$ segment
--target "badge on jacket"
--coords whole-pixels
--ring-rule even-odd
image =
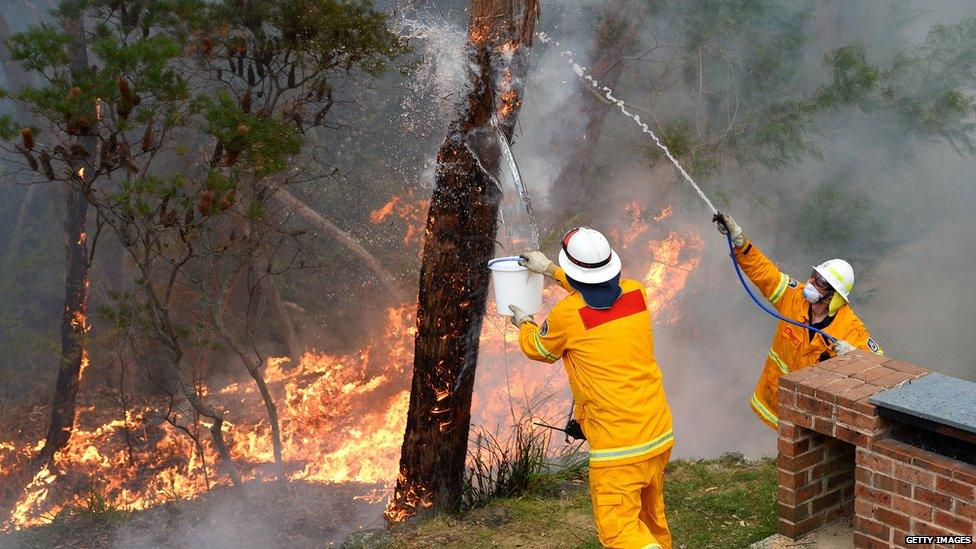
[[[872,339],[874,338],[869,338],[867,342],[867,345],[870,350],[875,353],[879,353],[880,349],[880,348],[879,344]]]

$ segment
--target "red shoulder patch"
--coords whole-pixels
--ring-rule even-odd
[[[588,330],[612,321],[639,313],[647,310],[646,303],[640,290],[639,289],[622,294],[610,309],[595,309],[585,306],[579,309],[579,314],[586,329]]]

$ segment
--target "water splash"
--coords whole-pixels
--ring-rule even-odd
[[[502,192],[503,196],[499,211],[499,218],[504,230],[504,242],[500,242],[501,247],[508,253],[518,253],[528,248],[539,249],[539,231],[535,221],[530,199],[509,144],[498,125],[497,119],[493,116],[488,125],[470,131],[465,137],[464,143],[475,159],[479,167]],[[487,167],[493,164],[489,159],[499,159],[497,176]]]
[[[464,52],[467,44],[467,31],[447,21],[442,15],[428,14],[417,14],[416,18],[402,17],[394,23],[394,31],[403,39],[413,45],[418,58],[408,83],[410,93],[405,94],[401,105],[406,131],[422,133],[426,137],[433,132],[442,133],[443,126],[455,109],[457,98],[466,96],[470,87],[469,70],[475,69],[465,55],[458,52]]]
[[[575,61],[574,55],[570,50],[566,50],[561,53],[576,75],[585,80],[595,89],[602,92],[605,97],[617,106],[623,114],[634,120],[644,133],[650,135],[656,145],[661,149],[687,182],[692,186],[699,196],[706,204],[714,215],[719,212],[704,192],[673,155],[666,145],[662,143],[656,134],[641,120],[639,115],[628,110],[625,102],[613,96],[613,92],[611,88],[602,85],[586,72],[585,68],[580,65]],[[540,32],[536,34],[543,44],[552,44],[560,48],[559,42],[552,39],[544,33]]]

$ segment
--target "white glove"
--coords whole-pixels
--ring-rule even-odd
[[[550,277],[554,276],[556,269],[556,264],[549,259],[545,254],[540,251],[529,251],[520,255],[519,264],[525,267],[532,272],[545,275]]]
[[[531,316],[525,313],[522,309],[515,305],[509,305],[509,309],[515,314],[511,318],[511,323],[516,327],[520,327],[522,323],[529,322],[534,322]]]
[[[719,231],[722,235],[731,234],[733,246],[740,247],[745,243],[745,236],[741,228],[731,216],[724,214],[720,214],[724,221],[724,225],[716,219],[718,232]]]
[[[838,356],[844,355],[856,350],[856,347],[844,340],[838,339],[833,345],[833,349]]]

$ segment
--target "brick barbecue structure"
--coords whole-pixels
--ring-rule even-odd
[[[905,535],[941,536],[976,534],[976,466],[971,458],[966,461],[926,450],[898,439],[904,426],[899,422],[879,416],[878,408],[867,400],[876,394],[928,375],[928,371],[912,364],[862,351],[857,351],[781,377],[779,389],[780,425],[778,444],[778,506],[780,534],[795,539],[840,517],[854,515],[854,542],[856,547],[905,547]]]

